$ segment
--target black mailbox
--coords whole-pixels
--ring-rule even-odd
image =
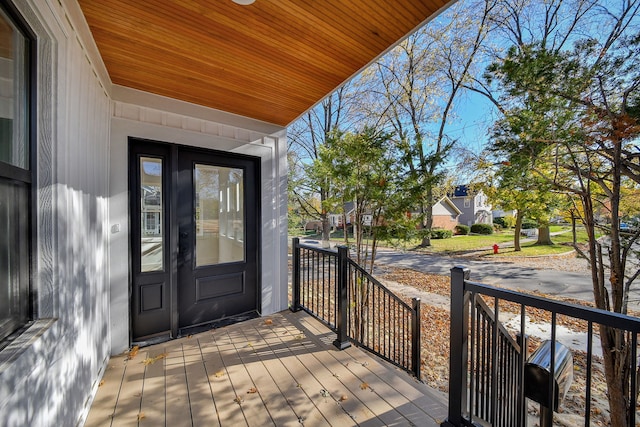
[[[569,349],[560,343],[555,343],[554,375],[555,387],[554,385],[555,395],[553,399],[549,399],[549,384],[551,373],[551,341],[544,341],[536,351],[530,356],[525,364],[524,371],[524,388],[526,397],[539,403],[546,408],[551,401],[553,411],[557,411],[560,403],[571,385],[573,378],[573,356]]]

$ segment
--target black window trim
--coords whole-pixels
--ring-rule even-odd
[[[35,274],[37,270],[37,208],[38,204],[37,177],[38,160],[37,139],[37,62],[38,58],[37,45],[37,37],[12,1],[0,3],[0,7],[25,38],[24,54],[28,105],[27,143],[29,151],[29,171],[0,161],[3,170],[2,178],[21,182],[29,185],[28,204],[29,215],[27,219],[28,239],[29,243],[27,264],[28,268],[28,294],[27,321],[12,334],[0,340],[0,350],[14,341],[16,337],[24,332],[37,319],[38,307],[37,299],[38,295],[36,287]]]

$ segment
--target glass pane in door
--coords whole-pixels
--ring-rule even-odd
[[[140,157],[140,183],[141,207],[140,211],[141,215],[141,272],[160,271],[164,269],[163,261],[164,235],[163,194],[163,160],[160,158],[146,157]]]
[[[243,169],[231,168],[201,164],[195,164],[194,176],[195,206],[194,218],[196,241],[196,266],[201,266],[244,261],[245,257],[244,238],[244,196]]]

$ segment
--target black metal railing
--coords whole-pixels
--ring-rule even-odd
[[[451,270],[451,306],[449,407],[447,420],[441,426],[456,427],[489,424],[495,426],[525,426],[526,404],[533,381],[524,373],[530,366],[527,362],[527,339],[522,345],[514,336],[525,337],[533,327],[526,316],[535,312],[535,318],[547,318],[549,348],[557,350],[549,352],[548,377],[556,379],[558,345],[562,347],[557,338],[557,325],[560,320],[581,330],[585,344],[579,344],[580,340],[571,340],[571,351],[584,364],[575,370],[585,376],[572,394],[583,399],[582,405],[573,405],[573,409],[581,408],[584,426],[591,425],[593,416],[600,411],[592,407],[592,399],[602,386],[594,387],[594,371],[602,371],[601,367],[594,369],[594,365],[607,363],[604,356],[596,351],[598,335],[594,330],[611,335],[619,345],[614,351],[627,354],[618,367],[628,373],[621,389],[628,406],[625,415],[629,425],[635,425],[638,389],[636,375],[638,371],[637,352],[637,337],[640,330],[640,319],[594,308],[564,303],[470,281],[468,268],[456,267]],[[540,425],[553,426],[553,410],[557,405],[559,383],[553,379],[544,385],[545,390],[534,390],[541,408]],[[512,334],[500,324],[501,307],[509,307],[502,311],[511,317],[516,325]],[[487,304],[482,300],[488,300],[494,304]]]
[[[523,373],[520,369],[524,355],[520,345],[496,318],[496,313],[490,309],[479,294],[474,294],[471,310],[471,317],[469,336],[471,341],[469,356],[470,376],[469,411],[474,417],[484,420],[497,427],[508,427],[522,425],[524,413],[518,410],[522,406],[518,404],[520,386],[522,383]]]
[[[293,238],[293,262],[292,311],[304,310],[325,323],[338,334],[334,344],[341,349],[347,348],[352,342],[374,353],[420,378],[420,300],[413,298],[411,306],[391,292],[350,258],[346,247],[339,247],[337,252],[300,244],[299,239]]]

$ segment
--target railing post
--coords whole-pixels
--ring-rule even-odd
[[[445,427],[463,427],[463,412],[466,408],[468,376],[467,372],[468,352],[468,321],[469,313],[464,282],[470,278],[470,269],[458,266],[451,269],[450,336],[450,371],[448,417],[440,426]]]
[[[348,252],[348,247],[344,246],[338,246],[338,259],[337,257],[338,266],[337,301],[337,337],[333,344],[339,349],[342,350],[351,346],[347,332],[348,321],[347,317],[348,297],[348,273],[347,268]]]
[[[421,327],[420,298],[412,298],[412,337],[412,366],[415,377],[419,380],[421,380]]]
[[[292,273],[292,303],[290,309],[293,313],[294,312],[300,311],[301,307],[300,306],[300,255],[299,238],[292,238],[292,265],[293,270]]]

